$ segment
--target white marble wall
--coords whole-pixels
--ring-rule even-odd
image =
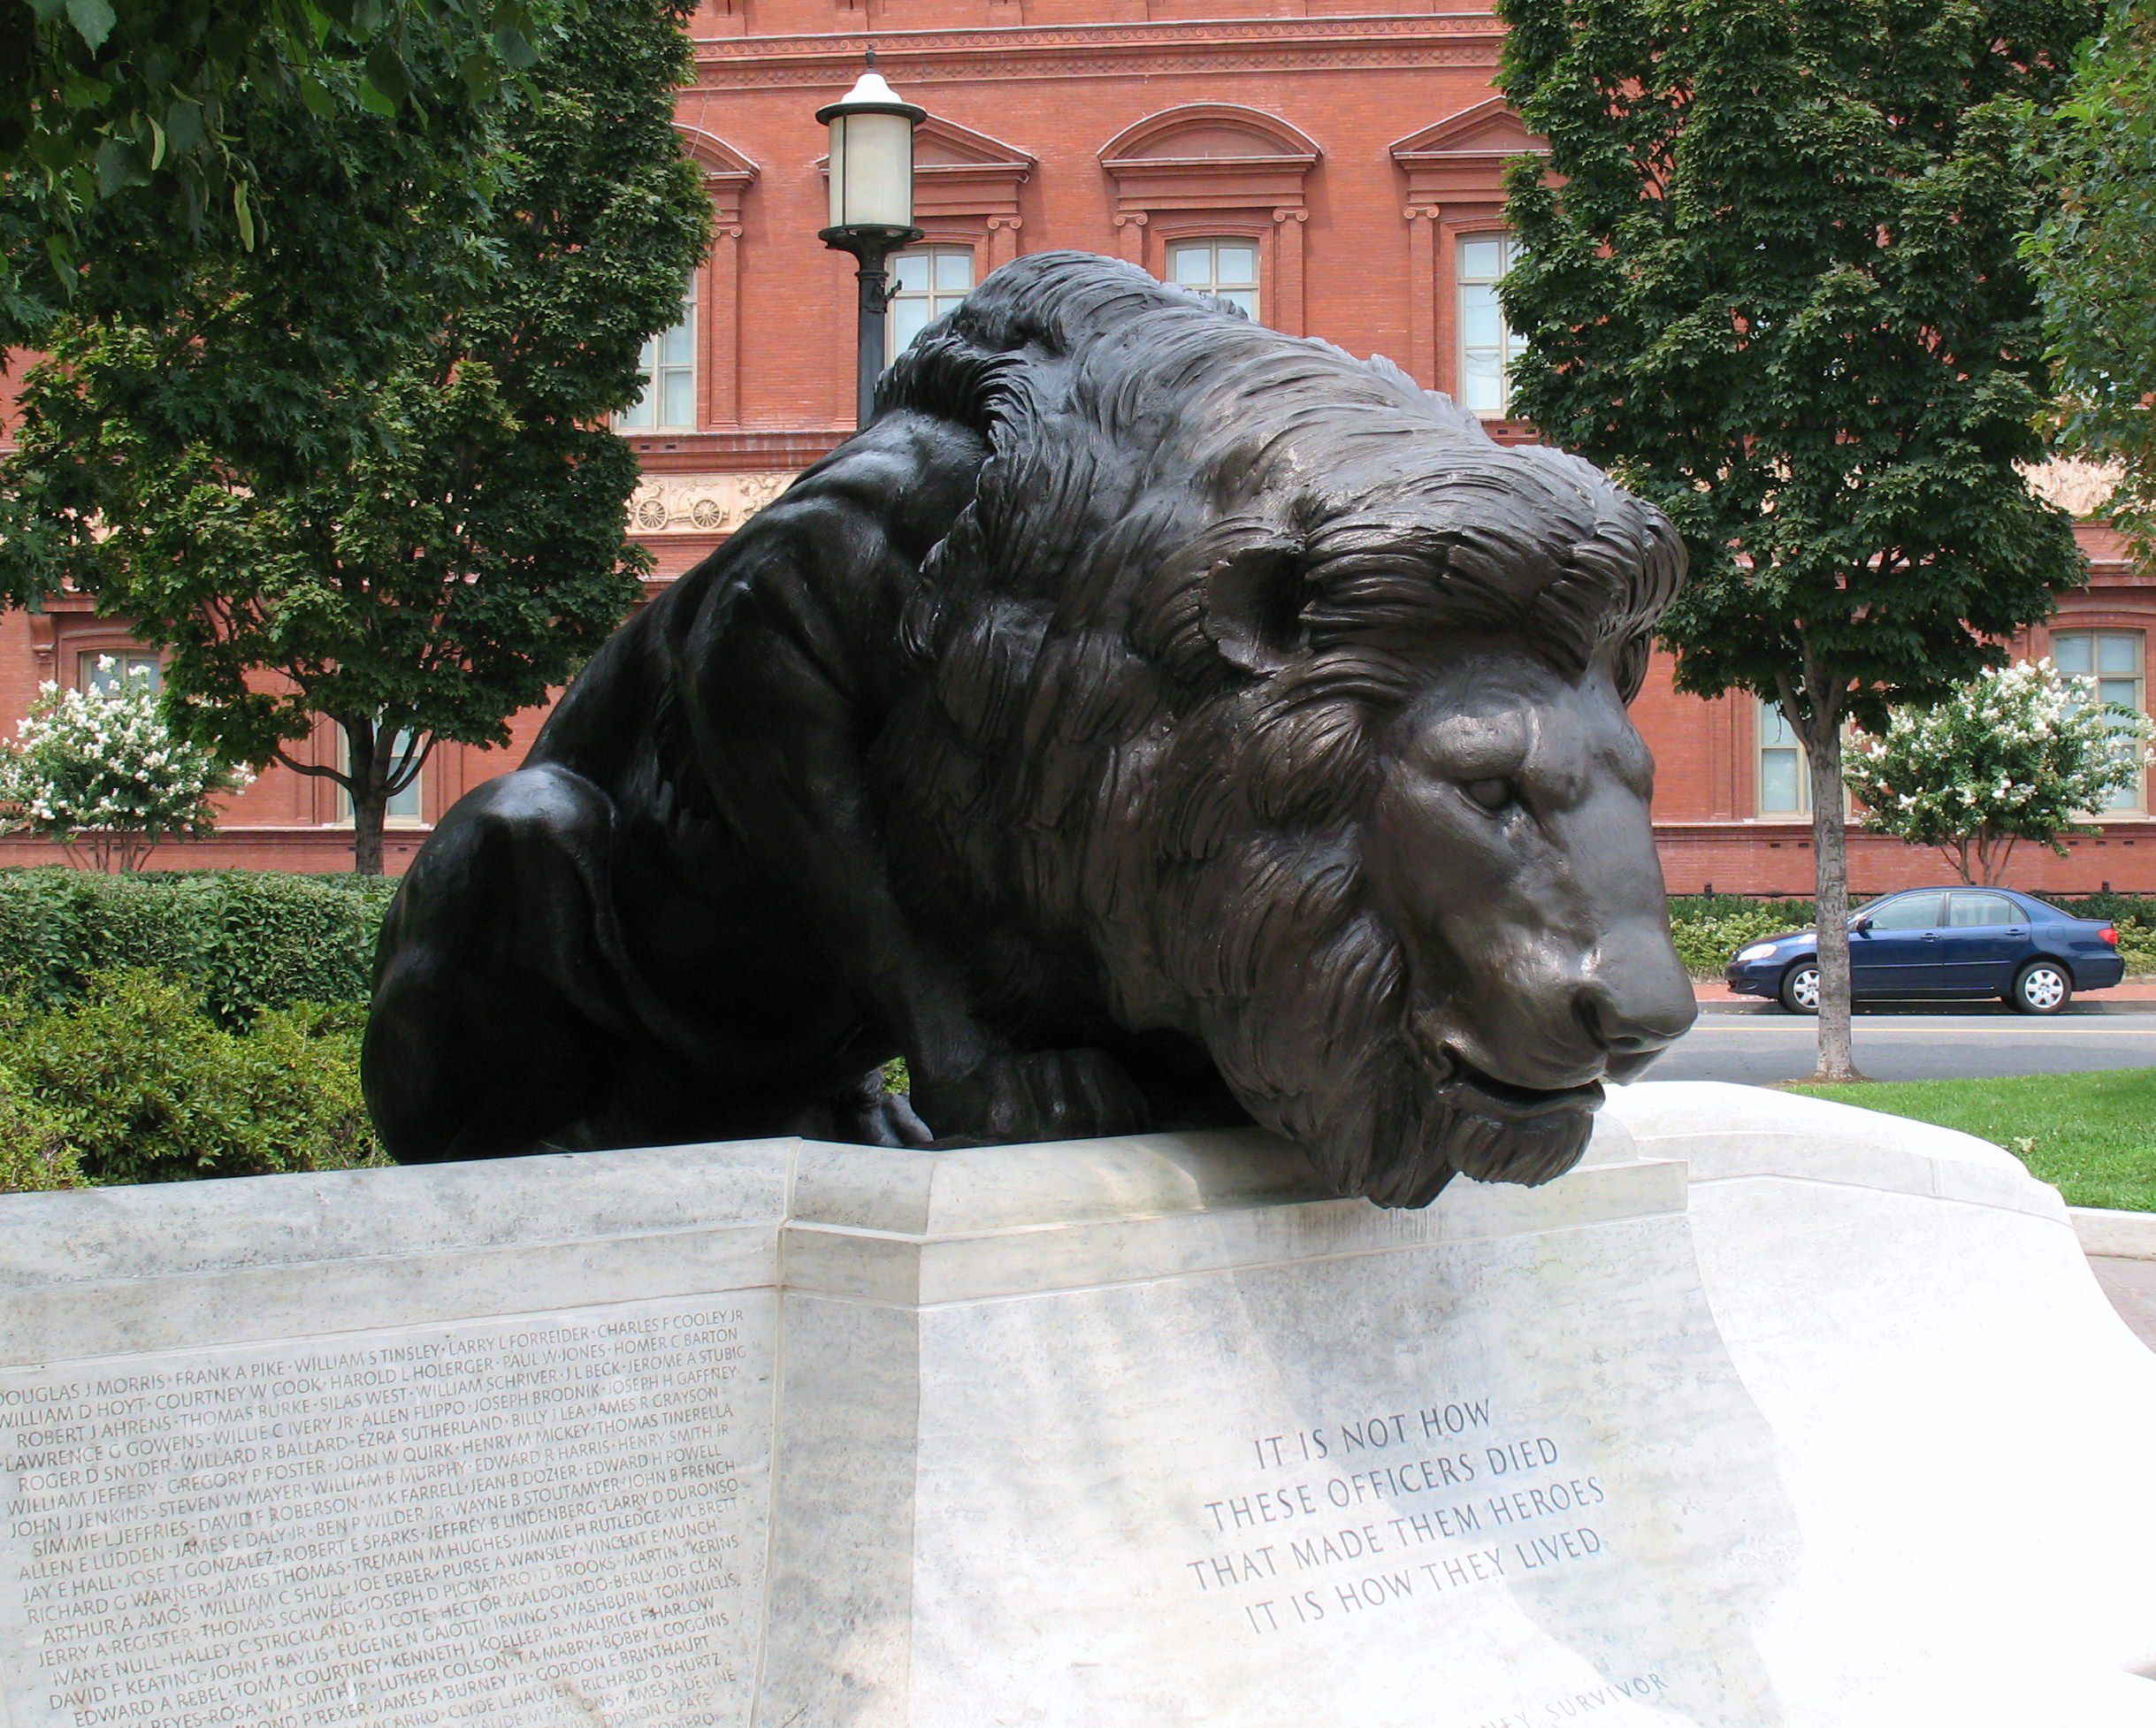
[[[1571,1722],[1733,1728],[2041,1728],[2156,1723],[2156,1369],[2095,1292],[2056,1197],[1997,1149],[1918,1125],[1739,1088],[1640,1085],[1614,1098],[1587,1166],[1541,1191],[1459,1183],[1421,1214],[1323,1197],[1293,1149],[1248,1133],[914,1155],[783,1142],[0,1200],[0,1721],[11,1727],[472,1724],[492,1728],[1518,1728]]]

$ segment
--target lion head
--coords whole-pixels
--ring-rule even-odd
[[[926,556],[903,627],[923,677],[886,731],[894,822],[961,949],[967,929],[1019,928],[1027,938],[969,949],[982,986],[1019,1023],[1056,1018],[1074,989],[1125,1032],[1195,1038],[1255,1120],[1302,1143],[1338,1189],[1396,1206],[1425,1204],[1452,1174],[1539,1183],[1578,1161],[1606,1077],[1628,1078],[1692,1023],[1693,993],[1671,945],[1648,816],[1653,764],[1625,711],[1644,673],[1650,629],[1682,580],[1682,546],[1664,516],[1586,463],[1545,447],[1498,446],[1473,419],[1388,364],[1275,333],[1123,264],[1080,254],[1042,254],[1000,271],[892,369],[884,408],[959,420],[989,450],[971,501]]]

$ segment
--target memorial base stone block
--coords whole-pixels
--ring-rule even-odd
[[[2156,1724],[2156,1367],[2096,1290],[2057,1198],[1996,1148],[1917,1124],[1735,1087],[1642,1084],[1615,1094],[1586,1165],[1541,1190],[1458,1183],[1420,1213],[1324,1197],[1296,1151],[1251,1132],[919,1154],[784,1141],[0,1201],[0,1719],[11,1728],[477,1724],[480,1728],[1907,1728]]]

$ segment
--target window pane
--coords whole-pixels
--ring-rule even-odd
[[[1246,244],[1223,243],[1216,248],[1216,280],[1225,286],[1245,287],[1255,286],[1257,279],[1257,255],[1255,248]]]
[[[2128,632],[2104,632],[2097,637],[2097,671],[2110,674],[2134,674],[2139,671],[2139,641],[2135,634]]]
[[[1258,317],[1258,297],[1253,290],[1231,288],[1218,291],[1219,297],[1235,306],[1255,322]]]
[[[146,687],[154,692],[161,687],[162,665],[153,653],[100,650],[83,654],[77,658],[77,687],[105,693],[125,687]]]
[[[1762,745],[1794,747],[1797,743],[1793,730],[1778,707],[1762,702],[1759,707],[1759,734]]]
[[[1503,274],[1503,242],[1499,237],[1462,238],[1457,243],[1458,272],[1462,279],[1494,281]]]
[[[687,428],[694,425],[694,377],[692,370],[683,368],[668,371],[664,376],[664,403],[663,424],[670,427]]]
[[[891,346],[894,353],[901,352],[914,341],[931,320],[929,301],[924,297],[893,301],[891,307]]]
[[[1469,348],[1502,349],[1506,330],[1494,287],[1467,286],[1461,290],[1462,340]]]
[[[1173,247],[1170,252],[1170,278],[1175,284],[1197,288],[1209,287],[1213,279],[1212,247],[1207,242],[1184,242]]]
[[[1760,807],[1762,814],[1794,813],[1800,809],[1800,777],[1796,753],[1785,750],[1771,750],[1762,753],[1760,769]]]
[[[687,429],[694,425],[694,304],[695,279],[692,276],[684,294],[681,317],[674,325],[645,341],[638,363],[646,386],[635,404],[617,416],[614,424],[623,430],[650,431],[662,427]],[[669,369],[679,369],[687,381],[685,387],[669,379]]]
[[[962,294],[970,290],[974,284],[974,256],[970,248],[948,248],[937,249],[934,261],[935,285],[939,291]]]
[[[2101,703],[2135,709],[2140,707],[2140,681],[2137,678],[2105,677],[2098,680],[2096,685],[2098,699]]]
[[[905,251],[898,254],[893,262],[896,287],[899,293],[925,294],[929,283],[930,260],[925,253],[919,251]]]
[[[1961,929],[2006,926],[2018,921],[2020,915],[2014,905],[2001,897],[1992,895],[1955,894],[1949,903],[1948,928]]]
[[[1462,401],[1471,411],[1484,414],[1502,414],[1505,404],[1501,357],[1492,350],[1470,351],[1463,355]]]
[[[416,777],[412,784],[389,798],[386,815],[392,820],[417,821],[423,814],[421,780]],[[409,734],[400,732],[390,737],[383,746],[392,754],[390,765],[393,770],[398,758],[406,746]]]
[[[412,784],[389,797],[386,808],[386,819],[391,822],[413,822],[424,821],[424,768]],[[381,736],[378,746],[388,756],[387,770],[394,771],[409,734],[400,732]],[[348,792],[340,784],[336,791],[340,822],[350,823],[355,817]],[[340,730],[338,760],[340,768],[348,770],[350,764],[348,741]]]
[[[2093,638],[2084,632],[2054,636],[2053,642],[2053,657],[2059,670],[2068,677],[2089,676],[2093,670]]]
[[[1934,895],[1915,895],[1895,899],[1882,906],[1870,914],[1871,929],[1882,931],[1917,930],[1936,928],[1941,896]]]

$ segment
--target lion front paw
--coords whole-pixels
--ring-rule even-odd
[[[933,1082],[916,1078],[912,1096],[914,1108],[941,1143],[999,1144],[1095,1137],[1141,1132],[1149,1126],[1149,1110],[1143,1096],[1113,1059],[1097,1050],[1010,1052],[992,1059],[961,1077]]]

